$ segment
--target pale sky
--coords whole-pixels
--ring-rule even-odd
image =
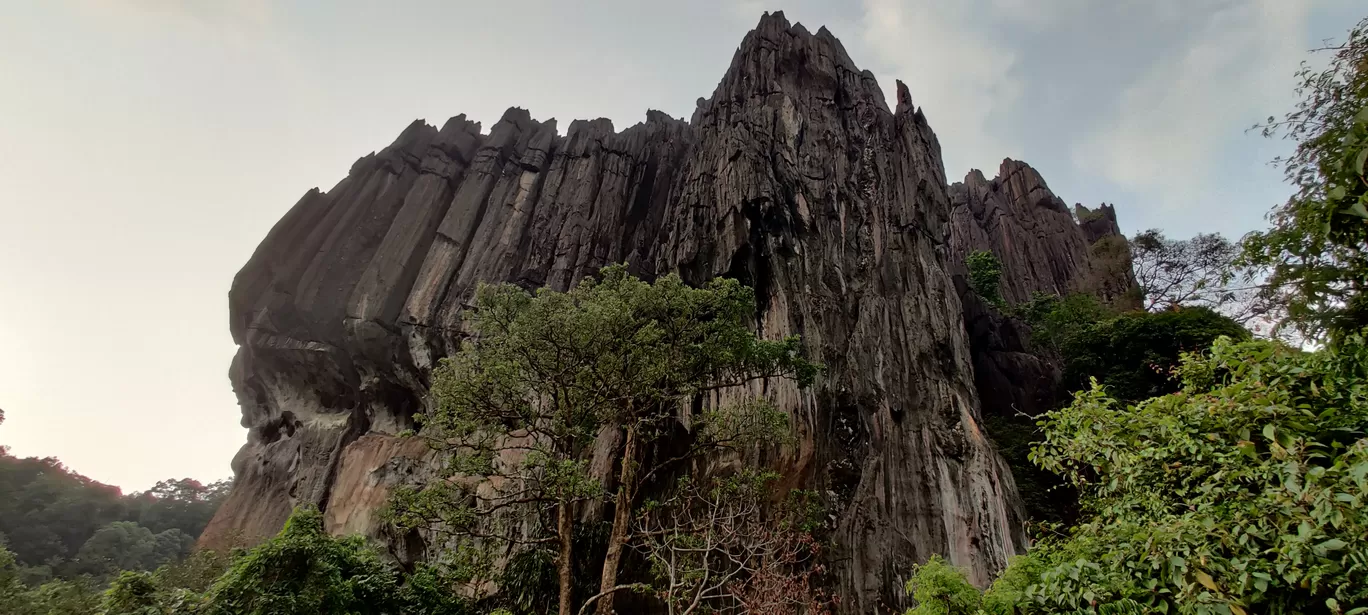
[[[952,182],[974,166],[992,176],[1004,156],[1029,161],[1068,203],[1114,202],[1126,233],[1159,226],[1175,237],[1216,230],[1233,237],[1263,225],[1263,214],[1289,193],[1268,161],[1287,147],[1244,130],[1291,107],[1294,69],[1322,39],[1341,37],[1365,12],[1359,0],[880,0],[760,2],[752,0],[415,2],[227,0],[0,0],[0,406],[7,414],[0,438],[16,455],[57,456],[79,473],[135,491],[168,477],[222,478],[246,434],[226,375],[234,348],[228,332],[227,293],[233,276],[269,229],[308,188],[335,185],[356,158],[387,145],[415,117],[436,124],[462,112],[490,127],[508,106],[526,107],[538,119],[610,118],[619,129],[643,120],[648,107],[687,119],[697,98],[710,95],[745,32],[770,8],[810,27],[829,26],[861,67],[875,71],[888,97],[902,78],[940,137]]]

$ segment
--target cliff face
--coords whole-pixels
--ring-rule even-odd
[[[980,298],[965,282],[965,257],[977,250],[991,251],[1002,263],[1001,294],[1007,305],[1022,304],[1037,295],[1091,294],[1118,310],[1140,309],[1139,290],[1132,271],[1128,244],[1120,230],[1113,207],[1105,204],[1094,210],[1077,204],[1071,212],[1033,167],[1009,158],[1002,163],[997,177],[990,181],[976,169],[948,189],[952,204],[950,241],[952,260],[949,264],[961,299],[981,412],[986,429],[1011,468],[1024,501],[1024,511],[1036,520],[1067,521],[1076,513],[1073,492],[1056,477],[1035,467],[1026,456],[1036,435],[1035,417],[1068,402],[1069,393],[1062,384],[1061,358],[1031,345],[1029,326]]]
[[[375,512],[395,483],[428,479],[432,467],[421,442],[396,438],[423,406],[430,367],[460,340],[460,315],[478,281],[504,281],[563,289],[608,263],[625,262],[643,278],[675,271],[694,284],[716,276],[735,276],[758,289],[758,331],[768,338],[800,333],[810,357],[826,366],[818,385],[802,393],[783,381],[764,384],[765,391],[792,416],[799,443],[770,461],[791,484],[826,492],[835,519],[833,569],[844,612],[865,613],[906,602],[901,586],[913,563],[941,552],[984,584],[1024,542],[1018,500],[1010,474],[985,435],[962,304],[950,274],[972,246],[1006,247],[1009,279],[1029,270],[1030,282],[1006,284],[1008,298],[1019,301],[1035,290],[1066,288],[1087,269],[1089,242],[1076,224],[1066,237],[1053,231],[1069,217],[1034,173],[1005,173],[1006,181],[947,186],[936,137],[900,83],[897,110],[890,110],[872,74],[859,70],[825,28],[813,34],[775,13],[747,35],[711,99],[701,99],[689,123],[650,111],[645,122],[616,133],[609,120],[575,121],[560,135],[554,120],[538,122],[522,109],[511,109],[488,131],[458,115],[438,130],[418,120],[389,147],[356,161],[346,178],[326,192],[311,190],[277,223],[235,279],[230,294],[232,335],[240,347],[230,372],[250,438],[234,460],[236,479],[231,495],[201,540],[220,545],[236,532],[251,540],[276,532],[295,504],[318,503],[332,531],[380,534]],[[399,557],[413,557],[423,546],[410,541],[391,545]]]

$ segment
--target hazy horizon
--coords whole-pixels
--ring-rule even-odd
[[[388,145],[415,117],[437,125],[462,112],[488,129],[512,105],[540,120],[608,117],[619,131],[644,119],[648,108],[688,119],[698,98],[710,96],[743,36],[766,10],[783,10],[790,21],[832,30],[860,67],[875,72],[888,98],[901,78],[939,136],[950,182],[979,167],[990,178],[1006,156],[1026,161],[1069,203],[1114,203],[1126,234],[1158,226],[1177,238],[1210,231],[1234,237],[1263,226],[1263,215],[1290,193],[1270,161],[1289,146],[1247,131],[1249,125],[1292,108],[1295,69],[1326,38],[1340,38],[1362,15],[1350,0],[1131,0],[1107,4],[1077,0],[949,0],[606,2],[572,6],[548,0],[492,3],[417,1],[379,7],[353,0],[330,3],[188,0],[0,0],[0,225],[0,441],[16,456],[57,456],[74,471],[133,492],[173,476],[209,481],[230,476],[229,462],[247,437],[226,372],[235,349],[227,328],[227,294],[232,278],[270,228],[308,189],[333,187],[357,158]]]

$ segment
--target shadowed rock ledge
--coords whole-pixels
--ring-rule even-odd
[[[690,283],[731,275],[755,287],[761,304],[755,327],[767,338],[800,333],[811,357],[826,367],[816,387],[802,393],[783,381],[756,385],[793,416],[798,444],[757,460],[783,471],[789,487],[815,488],[826,495],[834,520],[832,570],[843,613],[865,613],[906,603],[901,584],[913,564],[941,552],[983,584],[1023,545],[1020,505],[1009,473],[984,433],[961,301],[950,276],[968,246],[1024,232],[1040,243],[1020,255],[1037,281],[1006,286],[1015,301],[1047,281],[1059,288],[1086,264],[1087,244],[1046,231],[972,225],[986,236],[952,234],[952,226],[986,208],[982,175],[949,189],[936,137],[900,82],[896,110],[889,109],[873,75],[856,67],[840,43],[824,27],[814,34],[774,12],[747,34],[711,99],[701,99],[689,122],[651,111],[645,121],[618,132],[607,119],[573,121],[561,135],[554,120],[537,121],[525,110],[512,108],[487,131],[461,115],[436,128],[416,120],[387,148],[359,159],[344,179],[328,191],[311,190],[275,225],[233,282],[229,297],[232,334],[239,348],[230,371],[250,439],[234,460],[234,491],[202,537],[202,545],[220,544],[236,532],[255,539],[278,531],[293,505],[315,503],[324,509],[329,530],[382,536],[375,512],[394,484],[431,477],[422,444],[394,437],[423,406],[430,367],[459,344],[461,311],[480,280],[564,289],[608,263],[625,262],[643,278],[677,271]],[[1021,184],[1028,199],[1039,176],[1010,171],[1004,163],[1007,186]],[[422,541],[389,541],[400,559],[417,557]],[[967,205],[951,209],[957,194]]]

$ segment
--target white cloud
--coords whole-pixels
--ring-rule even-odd
[[[1154,194],[1165,209],[1194,205],[1220,161],[1221,152],[1251,124],[1290,105],[1290,75],[1305,54],[1301,44],[1310,4],[1299,0],[1259,0],[1237,3],[1207,1],[1186,6],[1183,19],[1200,21],[1200,25],[1168,53],[1157,58],[1134,84],[1122,91],[1093,132],[1083,136],[1073,152],[1073,163],[1084,171],[1098,173],[1121,186]]]

